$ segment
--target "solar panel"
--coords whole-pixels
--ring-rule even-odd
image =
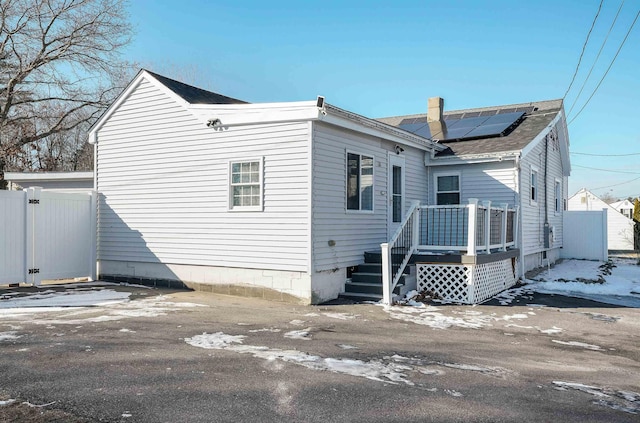
[[[501,123],[509,123],[509,125],[513,123],[519,119],[524,115],[524,112],[513,112],[507,113],[499,114],[489,117],[485,123],[486,124],[491,125]]]
[[[430,138],[434,137],[443,140],[460,140],[472,138],[494,137],[504,135],[505,131],[521,120],[525,113],[524,111],[512,111],[515,109],[508,109],[506,110],[498,110],[479,112],[474,112],[445,116],[445,122],[447,130],[446,137],[442,137],[443,134],[431,134],[429,125],[423,121],[408,119],[403,120],[399,127],[404,130],[426,138]]]
[[[399,127],[401,129],[415,134],[427,138],[431,138],[431,134],[427,123],[408,123],[406,124],[400,124]]]
[[[466,137],[466,135],[474,128],[468,127],[464,127],[462,128],[456,128],[450,129],[448,128],[447,132],[447,136],[444,140],[448,140],[461,139]]]
[[[471,118],[467,118],[461,119],[454,124],[450,124],[447,120],[446,122],[448,128],[474,128],[479,126],[483,124],[489,117],[473,117]]]

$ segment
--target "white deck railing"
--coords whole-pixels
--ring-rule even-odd
[[[478,199],[470,199],[468,205],[453,205],[429,206],[413,203],[401,225],[388,243],[381,244],[382,254],[383,289],[383,303],[392,305],[392,293],[415,251],[449,251],[474,256],[478,254],[489,254],[493,251],[505,251],[510,247],[517,245],[516,232],[518,215],[517,208],[509,208],[507,204],[503,204],[499,207],[492,207],[488,200],[479,204]]]

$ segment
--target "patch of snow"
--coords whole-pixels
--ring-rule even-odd
[[[538,327],[536,327],[537,330],[542,333],[547,334],[557,334],[563,332],[563,330],[564,329],[553,326],[552,328],[548,329],[542,329]]]
[[[591,344],[584,343],[576,341],[568,341],[552,340],[552,342],[559,344],[570,346],[573,346],[583,348],[595,351],[604,351],[602,350],[604,349],[599,346]]]
[[[520,287],[518,288],[514,288],[501,292],[492,298],[495,299],[502,305],[507,305],[512,304],[513,300],[524,295],[528,294],[532,294],[534,292],[530,288],[526,287]]]
[[[128,301],[131,294],[126,292],[120,292],[109,289],[102,289],[89,291],[79,290],[57,291],[45,291],[45,293],[19,297],[0,302],[0,309],[27,309],[39,307],[80,307],[97,306],[113,304]]]
[[[247,332],[251,333],[268,332],[277,333],[281,332],[281,329],[273,328],[261,328],[263,329],[258,329],[250,330]]]
[[[312,312],[313,313],[308,313],[303,316],[307,317],[319,317],[320,315],[320,314]]]
[[[453,327],[477,329],[490,326],[495,319],[491,316],[483,314],[474,314],[457,317],[445,316],[444,314],[437,312],[438,307],[429,306],[422,308],[395,306],[385,307],[385,311],[389,314],[391,318],[421,325],[425,325],[435,329],[446,329]]]
[[[353,314],[345,313],[330,312],[328,313],[322,313],[324,316],[336,319],[343,320],[349,320],[354,319],[359,316]]]
[[[123,328],[119,330],[119,332],[128,333],[136,333],[136,331],[125,328]]]
[[[285,339],[286,338],[302,340],[312,340],[310,339],[311,337],[310,328],[306,328],[308,329],[302,330],[291,331],[284,334]]]
[[[19,338],[23,335],[16,335],[16,332],[14,331],[11,331],[7,332],[0,332],[0,342],[8,340],[14,340]]]
[[[600,268],[604,262],[579,260],[564,260],[549,271],[543,272],[533,279],[537,282],[526,286],[533,291],[548,294],[559,294],[630,307],[640,307],[640,299],[632,293],[640,291],[640,267],[631,260],[616,260],[610,274],[604,274]],[[588,283],[580,282],[579,279],[586,280],[598,280],[601,276],[605,283]]]
[[[358,349],[358,347],[349,345],[347,344],[338,344],[337,346],[342,349],[348,350],[353,349]]]
[[[514,314],[512,315],[506,315],[502,317],[503,320],[522,319],[527,319],[529,315],[525,314]]]
[[[568,382],[557,381],[553,381],[554,385],[562,390],[572,389],[577,390],[597,396],[604,397],[609,397],[609,395],[602,392],[602,388],[594,386],[586,385],[580,383]]]
[[[7,406],[12,404],[17,401],[14,399],[9,399],[7,400],[0,400],[0,406]]]
[[[631,391],[617,390],[572,382],[552,381],[558,390],[566,391],[570,389],[577,390],[586,393],[595,397],[595,400],[591,403],[624,412],[631,414],[636,414],[640,413],[640,394]]]
[[[407,376],[407,371],[420,370],[411,366],[394,362],[387,362],[380,360],[367,361],[351,359],[322,357],[295,350],[286,350],[274,349],[263,346],[241,345],[246,337],[239,335],[229,335],[221,332],[210,334],[204,333],[185,340],[188,344],[202,348],[226,350],[244,354],[250,354],[255,357],[271,361],[277,360],[302,366],[316,371],[327,371],[359,377],[380,382],[393,383],[403,383],[410,386],[415,385]]]
[[[103,290],[80,290],[76,289],[62,292],[51,291],[20,297],[0,302],[0,319],[31,320],[35,324],[49,326],[58,324],[75,325],[113,321],[134,317],[156,317],[177,310],[205,306],[193,303],[167,301],[167,297],[162,295],[133,301],[129,301],[129,293],[117,292],[109,289]],[[33,314],[56,314],[56,318],[40,317],[33,319]],[[35,307],[22,307],[35,304],[39,305]],[[61,307],[60,303],[70,305]]]
[[[444,392],[454,397],[463,397],[463,394],[458,391],[455,390],[445,389]]]
[[[302,320],[296,319],[293,320],[288,323],[295,326],[300,326],[305,325],[303,324],[307,322]]]

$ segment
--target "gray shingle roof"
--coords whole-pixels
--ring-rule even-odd
[[[527,145],[541,132],[546,128],[562,109],[562,100],[545,101],[508,105],[450,111],[444,113],[445,117],[452,117],[463,113],[468,116],[475,113],[484,112],[510,111],[511,109],[526,110],[523,121],[511,132],[504,136],[464,140],[452,140],[440,141],[440,144],[448,148],[436,155],[441,156],[483,154],[522,150]],[[408,119],[426,119],[426,114],[421,114],[380,118],[376,120],[392,125],[397,126]]]
[[[189,103],[194,104],[246,104],[247,102],[195,87],[166,77],[147,70],[146,71],[179,96]]]

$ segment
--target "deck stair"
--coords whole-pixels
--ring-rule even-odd
[[[382,262],[381,251],[375,252],[365,252],[365,262],[357,266],[356,271],[352,273],[351,280],[346,282],[345,287],[345,292],[340,294],[340,297],[360,301],[380,301],[383,297],[382,272]],[[395,295],[403,295],[415,286],[415,271],[410,274],[410,269],[415,269],[415,266],[407,266],[405,274],[401,276],[399,281],[394,291]]]

